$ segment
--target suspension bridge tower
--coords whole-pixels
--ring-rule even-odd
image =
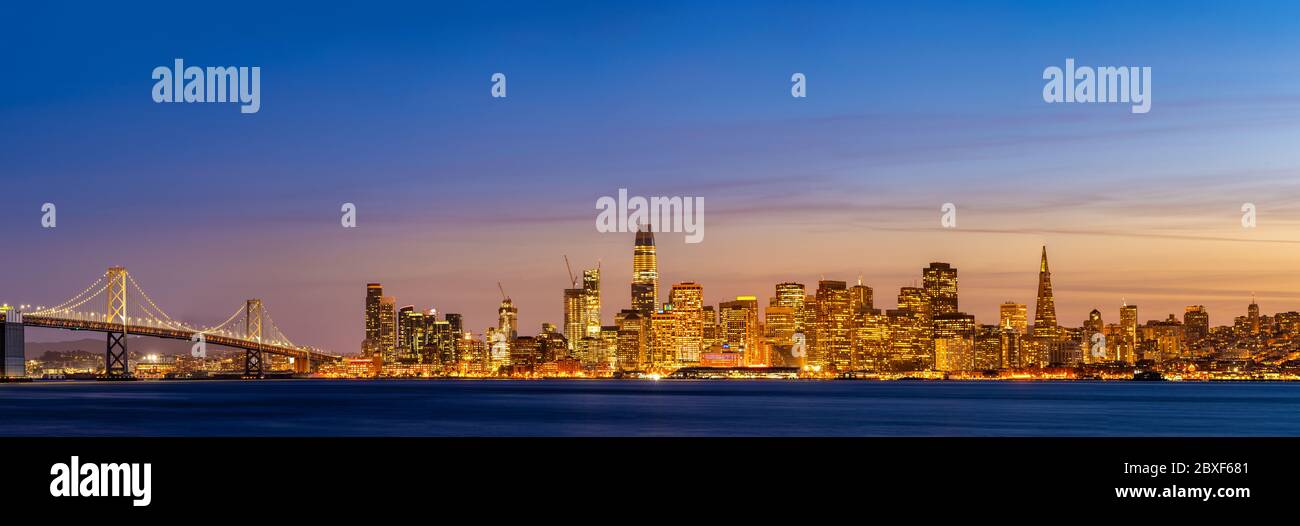
[[[246,301],[245,312],[245,337],[253,343],[245,351],[245,377],[262,378],[264,373],[263,366],[263,353],[261,349],[263,317],[263,308],[261,299],[250,299]]]
[[[105,360],[105,374],[108,379],[116,379],[129,378],[130,374],[128,361],[127,338],[127,270],[123,267],[115,266],[109,268],[105,275],[107,282],[105,290],[107,301],[107,317],[104,321],[108,324],[106,353]],[[120,326],[120,331],[113,329]]]

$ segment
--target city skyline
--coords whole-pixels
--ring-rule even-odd
[[[816,282],[816,289],[796,282],[775,283],[765,307],[756,294],[719,302],[716,309],[705,301],[705,283],[681,282],[673,285],[666,299],[658,296],[658,260],[654,232],[638,228],[635,237],[627,309],[601,300],[600,268],[583,270],[583,289],[569,267],[571,288],[563,289],[564,322],[561,330],[545,321],[534,334],[518,325],[519,310],[502,287],[498,326],[476,331],[463,327],[460,313],[444,313],[447,322],[420,315],[418,309],[404,307],[398,312],[391,296],[384,296],[380,283],[367,284],[365,319],[367,336],[360,355],[367,360],[351,362],[348,375],[506,374],[511,376],[608,375],[617,373],[686,375],[725,374],[725,369],[756,371],[773,367],[767,375],[823,377],[825,374],[975,374],[977,371],[1030,371],[1011,374],[1058,377],[1057,367],[1072,368],[1076,373],[1114,378],[1115,372],[1079,373],[1079,368],[1147,365],[1168,373],[1208,374],[1207,368],[1226,375],[1260,373],[1246,363],[1292,364],[1290,346],[1300,328],[1300,312],[1262,313],[1253,297],[1244,315],[1231,316],[1232,324],[1215,326],[1203,304],[1186,305],[1180,319],[1175,312],[1141,321],[1138,304],[1123,303],[1117,319],[1107,320],[1098,308],[1090,311],[1079,324],[1058,322],[1047,246],[1041,247],[1032,324],[1027,316],[1028,305],[1008,299],[999,305],[996,319],[980,319],[961,310],[959,270],[948,262],[931,262],[921,270],[922,284],[898,288],[896,309],[890,307],[888,291],[873,289],[860,278],[851,288],[847,282],[822,278]],[[598,314],[606,307],[616,311],[613,325],[602,325]],[[1281,339],[1280,347],[1267,341],[1267,335]],[[404,321],[408,313],[417,315],[414,325]]]
[[[7,262],[0,295],[25,302],[53,301],[89,273],[120,264],[159,286],[157,299],[187,319],[221,321],[218,306],[243,301],[255,291],[275,304],[284,329],[314,347],[349,349],[364,336],[354,323],[356,284],[379,280],[409,302],[465,313],[468,328],[493,325],[500,281],[518,304],[523,328],[563,320],[554,290],[569,283],[562,256],[584,269],[604,261],[604,283],[626,283],[626,238],[594,230],[592,203],[623,188],[638,194],[707,197],[708,238],[694,245],[671,233],[658,238],[660,287],[687,280],[706,284],[707,304],[764,291],[774,282],[865,278],[880,289],[915,281],[914,262],[947,261],[962,269],[965,311],[992,320],[1002,300],[1031,301],[1035,269],[1018,256],[1048,245],[1053,254],[1058,318],[1073,325],[1095,307],[1113,319],[1124,300],[1164,314],[1203,303],[1214,318],[1237,310],[1254,293],[1270,312],[1300,308],[1300,201],[1299,100],[1291,50],[1300,47],[1295,4],[1209,5],[1188,12],[1102,1],[1083,13],[1053,5],[980,8],[958,3],[793,6],[761,1],[750,9],[634,3],[621,6],[406,6],[399,20],[379,13],[300,12],[289,7],[254,5],[266,19],[210,12],[194,30],[166,22],[178,12],[84,6],[72,22],[49,6],[19,5],[13,17],[30,22],[0,36],[0,43],[30,52],[10,57],[12,68],[37,81],[0,84],[0,160],[8,183],[0,194],[0,236],[25,253]],[[262,108],[249,116],[229,107],[157,104],[150,99],[151,69],[181,57],[194,64],[262,67]],[[1042,71],[1071,58],[1083,63],[1151,66],[1155,99],[1150,112],[1137,116],[1122,106],[1044,104]],[[493,72],[510,75],[510,97],[496,100],[488,92]],[[45,202],[58,205],[58,228],[40,228],[40,210]],[[356,204],[358,228],[339,228],[341,204]],[[793,72],[807,75],[807,98],[789,97]],[[940,228],[940,207],[956,204],[957,228]],[[1258,227],[1241,228],[1242,204],[1257,205]],[[223,27],[246,27],[242,39],[226,40]]]

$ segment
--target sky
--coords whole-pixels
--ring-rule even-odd
[[[196,323],[218,323],[248,298],[259,298],[294,342],[350,353],[361,346],[365,284],[380,281],[399,304],[461,313],[476,334],[495,323],[499,281],[518,307],[521,333],[536,333],[543,322],[561,323],[566,254],[576,270],[602,265],[605,324],[629,304],[632,234],[597,232],[595,201],[625,188],[633,195],[699,196],[705,200],[705,241],[689,245],[678,232],[658,236],[662,302],[672,282],[699,281],[711,305],[744,294],[767,298],[781,281],[861,280],[875,289],[877,308],[893,308],[898,287],[914,285],[930,260],[959,268],[961,310],[995,323],[998,304],[1009,299],[1033,306],[1040,246],[1048,246],[1061,323],[1077,326],[1094,307],[1113,322],[1122,303],[1138,304],[1141,320],[1161,319],[1193,303],[1206,305],[1216,326],[1244,313],[1253,293],[1265,312],[1300,310],[1300,4],[1290,2],[1089,2],[1085,7],[1043,2],[517,2],[306,4],[232,1],[217,8],[172,2],[121,6],[56,2],[10,6],[0,31],[0,235],[6,248],[0,280],[0,302],[49,305],[74,296],[111,265],[123,265],[171,316]],[[197,66],[259,66],[261,70],[261,111],[242,115],[235,104],[155,104],[151,71],[178,58]],[[1152,67],[1152,111],[1134,115],[1127,104],[1047,104],[1042,98],[1044,67],[1078,65]],[[341,203],[357,206],[357,229],[340,226]],[[940,227],[942,204],[957,205],[957,228]],[[41,205],[57,204],[57,227],[41,228]],[[491,97],[492,74],[507,75],[507,98]],[[791,74],[806,75],[807,97],[791,98]],[[1257,227],[1242,228],[1242,204],[1256,205]]]

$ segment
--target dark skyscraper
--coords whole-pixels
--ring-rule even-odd
[[[645,315],[653,313],[658,308],[657,295],[658,278],[656,249],[653,232],[644,227],[636,232],[633,261],[633,276],[631,288],[631,303],[633,309]]]
[[[363,353],[367,354],[378,347],[380,339],[380,312],[383,295],[383,286],[379,283],[369,283],[367,286],[365,304],[365,341],[363,345]]]
[[[949,263],[933,262],[923,270],[923,283],[931,304],[931,311],[933,315],[950,314],[959,312],[958,305],[958,292],[957,269],[951,267]]]
[[[1045,245],[1042,250],[1033,332],[1035,337],[1056,337],[1058,328],[1052,288],[1051,279]]]

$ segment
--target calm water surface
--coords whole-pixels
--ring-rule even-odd
[[[1064,382],[678,381],[390,381],[274,380],[104,383],[72,382],[0,385],[0,435],[114,436],[909,436],[1300,436],[1300,383]]]

